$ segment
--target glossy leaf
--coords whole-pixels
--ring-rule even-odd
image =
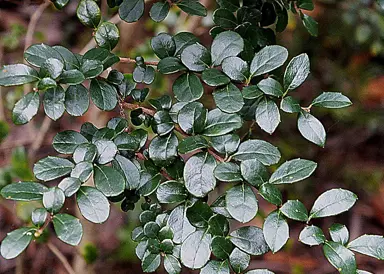
[[[328,260],[341,274],[354,273],[356,272],[356,262],[354,254],[349,250],[342,245],[338,243],[332,242],[328,241],[330,242],[326,242],[323,246],[323,251],[325,256]]]
[[[64,100],[65,102],[65,94],[64,89],[60,86],[55,87],[57,88],[52,88],[45,91],[44,96],[43,102],[44,110],[47,116],[51,118],[52,120],[56,120],[60,118],[64,113],[65,109]]]
[[[222,162],[217,165],[214,171],[214,174],[216,178],[217,179],[224,182],[237,182],[242,181],[241,175],[240,172],[240,168],[237,164],[229,162]]]
[[[349,98],[340,93],[334,92],[323,92],[322,94],[315,98],[312,102],[312,106],[316,106],[328,108],[341,108],[346,107],[351,105],[352,103],[349,99]]]
[[[170,8],[170,6],[168,2],[166,1],[164,2],[157,2],[153,4],[150,10],[149,14],[152,20],[156,22],[160,22],[164,20],[167,16],[169,12]],[[169,261],[173,260],[171,259],[169,259]],[[172,264],[170,261],[171,266]],[[167,273],[171,274],[170,272]]]
[[[380,260],[384,260],[384,240],[383,236],[379,235],[362,235],[349,243],[347,247],[349,249],[362,254],[373,257]]]
[[[201,136],[197,135],[195,136],[191,136],[184,139],[179,143],[178,149],[179,153],[184,154],[192,152],[199,149],[207,148],[209,145],[205,138]]]
[[[88,143],[88,141],[84,136],[77,132],[72,130],[65,130],[67,131],[63,131],[56,134],[53,140],[53,146],[56,151],[60,153],[67,154],[73,154],[79,145]]]
[[[326,239],[324,234],[322,230],[318,227],[313,225],[309,226],[306,226],[300,233],[299,237],[299,241],[305,244],[310,246],[319,245],[325,243]]]
[[[56,179],[61,177],[70,173],[74,166],[74,164],[68,160],[62,158],[49,156],[40,160],[36,163],[35,164],[33,168],[33,171],[37,179],[44,181],[48,181]]]
[[[234,160],[243,161],[251,159],[255,159],[259,160],[262,164],[267,165],[271,165],[276,164],[279,160],[281,156],[279,150],[268,142],[262,140],[258,140],[254,139],[255,140],[249,140],[241,143],[238,150],[233,156]]]
[[[36,92],[30,92],[23,96],[15,105],[12,112],[12,119],[15,124],[20,125],[25,124],[31,120],[37,113],[39,107],[40,101],[39,94]]]
[[[265,166],[259,161],[255,159],[252,159],[248,160],[242,161],[240,166],[241,170],[241,174],[244,179],[249,183],[254,186],[257,187],[268,181],[269,174]]]
[[[149,158],[154,161],[154,163],[158,166],[168,166],[173,163],[177,156],[178,139],[177,138],[174,134],[171,134],[167,136],[157,137],[154,138],[149,146]]]
[[[100,9],[98,5],[95,1],[89,0],[81,0],[77,8],[76,12],[79,19],[81,23],[83,23],[85,26],[93,28],[97,28],[98,25],[101,19],[101,14]]]
[[[200,274],[229,274],[230,272],[228,261],[221,261],[211,260],[201,269]]]
[[[111,167],[107,166],[101,166],[95,165],[94,176],[94,181],[96,188],[102,192],[106,197],[116,196],[120,194],[124,191],[125,187],[125,181],[123,176],[116,170]]]
[[[225,85],[229,83],[230,83],[230,78],[225,75],[219,70],[212,68],[208,68],[210,69],[205,69],[202,73],[202,79],[207,85],[215,87]]]
[[[238,135],[234,134],[228,134],[226,135],[218,136],[210,138],[210,143],[214,149],[218,152],[227,156],[235,152],[237,149],[240,143],[240,138]]]
[[[246,268],[248,268],[250,261],[251,258],[250,255],[244,252],[237,248],[235,248],[231,253],[229,257],[229,261],[232,268],[236,273],[240,273],[244,271],[245,271]]]
[[[295,89],[301,85],[305,80],[309,74],[310,72],[310,67],[309,58],[307,54],[303,53],[293,58],[292,59],[289,63],[285,71],[284,76],[284,89],[287,91]]]
[[[171,228],[174,233],[173,241],[177,244],[180,244],[185,241],[186,238],[197,229],[195,227],[191,225],[186,216],[186,209],[184,205],[180,205],[175,208],[171,212],[167,221],[167,225]]]
[[[44,63],[45,63],[47,59],[52,58],[56,59],[60,61],[63,61],[63,59],[59,52],[53,48],[45,44],[34,44],[25,50],[24,55],[25,60],[32,65],[38,67],[42,67]]]
[[[254,226],[246,226],[238,229],[234,231],[230,234],[230,239],[233,244],[240,249],[248,254],[253,255],[260,255],[264,254],[269,251],[268,246],[264,238],[262,229]]]
[[[100,191],[95,188],[86,186],[82,186],[77,193],[77,203],[79,207],[81,214],[89,221],[95,223],[102,223],[106,221],[109,216],[110,208],[109,203],[107,199]]]
[[[329,231],[332,241],[337,242],[343,245],[345,245],[348,243],[349,237],[349,232],[346,226],[341,224],[335,223],[329,228]],[[383,244],[384,242],[384,241],[382,242]]]
[[[322,147],[324,147],[326,138],[326,133],[324,127],[320,121],[315,117],[309,113],[305,112],[300,112],[298,118],[298,128],[303,137],[308,140]]]
[[[62,189],[66,197],[70,197],[73,195],[78,191],[81,186],[81,182],[78,178],[68,177],[66,178],[64,178],[58,185],[59,188]]]
[[[258,211],[258,202],[255,195],[250,187],[244,184],[240,184],[228,190],[226,194],[226,208],[230,215],[235,219],[240,222],[245,223],[251,221],[256,215]]]
[[[7,233],[7,235],[3,240],[1,246],[1,255],[6,259],[12,259],[16,257],[28,247],[33,238],[33,235],[36,229],[34,228],[23,227],[15,230],[11,232]]]
[[[300,181],[305,179],[309,177],[315,170],[318,164],[312,161],[298,158],[298,159],[289,160],[280,166],[271,176],[269,183],[274,184],[288,184]]]
[[[195,231],[186,238],[186,240],[182,243],[181,250],[181,261],[183,265],[191,269],[197,269],[201,268],[208,262],[211,252],[210,246],[211,242],[211,236],[203,231]]]
[[[109,49],[107,50],[112,50],[117,44],[120,36],[119,31],[119,30],[116,25],[110,22],[103,22],[97,29],[94,37],[96,42],[99,47]]]
[[[280,118],[280,114],[279,109],[274,101],[271,100],[266,97],[264,97],[260,102],[257,107],[255,116],[257,124],[265,131],[270,134],[271,134],[275,131],[281,120]]]
[[[56,214],[53,218],[53,223],[56,234],[59,239],[68,244],[71,245],[75,246],[79,244],[81,240],[83,233],[83,229],[79,219],[75,218],[75,217],[68,214]]]
[[[204,70],[210,66],[211,62],[211,56],[209,52],[205,47],[198,43],[197,43],[190,45],[185,48],[184,49],[181,54],[181,60],[184,65],[191,71],[200,72]]]
[[[288,200],[280,209],[281,213],[285,215],[286,217],[294,220],[306,222],[308,219],[308,212],[304,205],[304,204],[297,200]]]
[[[263,231],[264,237],[270,249],[274,253],[280,250],[286,243],[289,237],[289,230],[288,223],[279,211],[271,212],[265,220],[263,227]]]
[[[267,46],[265,47],[255,54],[250,66],[250,71],[252,76],[256,76],[264,74],[274,70],[284,64],[288,57],[288,51],[284,47],[276,45],[271,46]]]
[[[12,65],[7,65],[2,67],[0,71],[0,85],[3,86],[10,86],[21,85],[33,82],[40,80],[39,79],[38,73],[32,68],[26,65],[22,64],[14,64]]]
[[[213,96],[215,103],[218,108],[224,112],[229,113],[234,113],[239,112],[242,108],[244,104],[243,98],[241,93],[240,90],[233,84],[231,83],[226,86],[222,88],[218,89],[216,89],[214,93],[213,91]]]
[[[207,11],[206,9],[199,1],[195,0],[182,0],[178,2],[177,1],[177,6],[182,10],[188,14],[190,15],[205,16],[207,15]]]
[[[224,135],[238,129],[242,126],[242,120],[240,116],[236,114],[229,114],[225,113],[218,109],[214,109],[210,111],[209,110],[207,118],[206,126],[203,132],[203,135],[211,137],[219,136]]]
[[[178,123],[181,129],[188,134],[194,134],[202,132],[206,123],[207,115],[207,111],[204,107],[200,102],[192,102],[187,104],[181,108],[178,114]]]
[[[203,94],[204,91],[203,86],[200,80],[195,74],[191,73],[185,73],[187,74],[183,74],[176,79],[174,83],[172,88],[173,92],[174,93],[177,100],[185,102],[191,102],[200,99]]]
[[[157,198],[160,203],[176,203],[185,201],[187,197],[187,193],[185,187],[182,183],[175,181],[168,181],[163,183],[157,188],[156,194]]]
[[[282,195],[279,189],[274,185],[267,183],[265,183],[261,185],[259,189],[259,194],[267,201],[275,205],[281,205],[282,203]]]
[[[92,79],[90,87],[90,90],[91,98],[95,105],[102,110],[106,110],[108,111],[114,109],[117,104],[117,91],[115,87],[102,80]]]
[[[212,61],[213,65],[218,66],[222,63],[225,58],[233,56],[237,56],[243,50],[244,46],[244,42],[241,36],[235,32],[231,31],[226,31],[217,35],[213,41],[211,49]]]
[[[9,184],[1,189],[1,194],[5,199],[9,199],[19,201],[24,201],[41,200],[43,196],[44,192],[48,191],[47,187],[39,183],[31,182],[17,182],[19,183],[15,183]]]

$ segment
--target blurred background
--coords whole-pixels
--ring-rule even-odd
[[[255,126],[251,138],[264,138],[280,148],[284,160],[299,157],[314,160],[320,164],[314,175],[303,183],[284,188],[284,199],[300,199],[309,209],[320,192],[335,187],[347,188],[359,195],[359,201],[348,213],[313,222],[325,231],[335,222],[348,225],[351,240],[362,234],[384,234],[384,11],[372,0],[317,0],[315,4],[315,11],[308,13],[319,22],[319,37],[311,37],[302,25],[298,17],[290,14],[288,29],[277,37],[277,43],[288,47],[291,57],[303,52],[307,52],[311,60],[311,74],[307,81],[292,95],[306,105],[322,91],[338,91],[348,96],[354,104],[348,108],[334,111],[317,109],[313,113],[324,123],[328,137],[324,150],[304,140],[297,129],[295,115],[283,114],[281,124],[273,136],[268,136]],[[83,221],[85,231],[81,246],[73,248],[46,234],[32,245],[19,258],[7,261],[0,257],[0,273],[67,273],[61,262],[43,242],[48,241],[55,245],[69,261],[77,273],[93,273],[104,271],[111,273],[142,273],[141,268],[134,252],[135,245],[130,238],[131,231],[137,225],[140,206],[126,214],[117,206],[112,208],[111,215],[107,223],[96,225]],[[110,117],[117,116],[119,112],[101,112],[93,107],[82,117],[76,118],[66,115],[56,122],[52,122],[41,113],[28,125],[16,126],[11,123],[11,111],[15,103],[29,87],[0,88],[0,188],[11,182],[34,179],[30,168],[36,160],[55,153],[51,146],[52,137],[59,131],[70,129],[78,130],[83,122],[88,121],[103,127]],[[92,31],[81,25],[76,16],[77,0],[72,0],[66,8],[60,11],[47,4],[43,13],[39,16],[33,33],[26,34],[31,17],[42,3],[38,1],[0,0],[0,64],[22,63],[24,48],[33,43],[61,44],[79,53],[92,47]],[[149,46],[150,37],[160,32],[176,33],[180,31],[191,31],[206,45],[212,41],[208,31],[213,24],[210,15],[206,18],[189,17],[175,8],[162,23],[158,24],[148,18],[149,4],[144,17],[137,23],[119,23],[121,37],[115,52],[120,56],[133,57],[140,54],[147,60],[156,60]],[[250,268],[268,268],[276,273],[337,273],[323,256],[320,247],[309,248],[296,240],[303,225],[291,222],[290,227],[290,239],[285,249],[277,253],[253,258]],[[0,197],[0,240],[8,232],[27,222],[31,212],[37,204],[6,201]],[[384,273],[384,263],[361,255],[357,255],[358,268],[376,273]],[[151,88],[151,96],[171,93],[172,78],[158,76]],[[103,18],[116,20],[116,10],[107,9],[106,1],[101,0]],[[274,209],[260,201],[260,217]],[[133,66],[121,64],[116,67],[123,72],[132,72]],[[211,12],[216,4],[214,0],[202,0]],[[69,212],[76,213],[76,209],[70,200],[65,209]],[[252,223],[262,227],[262,218],[258,217]]]

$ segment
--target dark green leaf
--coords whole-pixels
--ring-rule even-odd
[[[314,5],[312,1],[313,0],[298,0],[297,2],[298,8],[308,10],[312,10],[314,9]]]
[[[307,15],[308,14],[302,14],[301,18],[304,26],[308,31],[311,35],[317,37],[318,35],[318,24],[312,17]]]
[[[271,176],[269,183],[274,184],[288,184],[300,181],[305,179],[309,177],[315,170],[318,164],[312,161],[298,158],[296,159],[290,160],[281,165]]]
[[[236,18],[233,13],[229,10],[224,8],[219,8],[218,10],[217,8],[213,14],[213,18],[212,18],[215,24],[216,25],[222,27],[222,28],[231,29],[235,28],[237,26],[237,22]]]
[[[77,69],[80,67],[80,63],[78,59],[73,53],[66,48],[62,46],[56,45],[58,46],[53,46],[53,49],[57,51],[60,55],[61,56],[63,61],[64,61],[65,67],[66,70]]]
[[[262,129],[268,133],[271,134],[275,131],[281,120],[280,119],[280,114],[279,109],[275,102],[271,100],[266,97],[264,97],[260,102],[258,105],[256,110],[255,117],[257,123],[261,128]]]
[[[239,112],[242,108],[244,104],[243,98],[241,92],[234,84],[230,83],[228,85],[220,89],[216,89],[214,93],[213,91],[213,95],[215,102],[216,106],[223,111],[227,113],[234,113]]]
[[[212,211],[225,217],[229,219],[232,218],[230,214],[228,212],[226,208],[226,206],[225,195],[221,195],[223,196],[219,196],[211,205],[211,207]]]
[[[267,46],[262,49],[256,53],[251,63],[250,70],[252,76],[256,76],[265,74],[276,69],[284,64],[288,57],[288,51],[284,47],[276,45],[271,46]]]
[[[54,58],[49,58],[42,64],[41,69],[42,69],[48,73],[51,78],[55,79],[59,77],[63,71],[64,67],[64,63],[59,60]]]
[[[38,73],[32,68],[26,65],[22,64],[14,64],[12,65],[7,65],[2,67],[0,71],[0,85],[3,86],[8,86],[21,85],[33,82],[40,80],[39,79]]]
[[[255,195],[250,187],[244,184],[240,184],[228,190],[226,194],[226,208],[230,215],[235,219],[240,222],[245,223],[251,221],[256,215],[258,211],[258,202]]]
[[[205,47],[198,43],[195,43],[184,48],[184,49],[181,53],[181,60],[184,65],[191,71],[200,72],[204,70],[210,66],[211,62],[211,56],[209,52]]]
[[[172,255],[166,254],[164,257],[164,267],[168,274],[177,274],[181,273],[181,266],[179,261],[176,257]]]
[[[257,86],[264,94],[273,96],[277,97],[281,97],[283,94],[283,89],[280,83],[274,79],[270,77],[267,78],[262,80],[257,84]]]
[[[101,14],[100,9],[98,5],[95,1],[91,0],[81,0],[78,5],[76,13],[81,23],[88,27],[94,28],[94,30],[98,26],[101,19]]]
[[[236,12],[240,7],[240,5],[239,0],[216,0],[216,1],[221,8],[224,8],[229,10],[233,12]]]
[[[214,109],[210,111],[209,110],[207,118],[206,126],[203,133],[206,136],[212,137],[217,136],[224,135],[238,129],[242,126],[242,120],[240,116],[236,114],[228,114],[223,112],[219,109]]]
[[[325,256],[332,265],[342,274],[356,273],[356,264],[355,255],[349,250],[342,245],[341,244],[329,241],[330,242],[326,242],[323,246],[323,251]]]
[[[125,178],[126,182],[126,188],[131,189],[129,190],[135,189],[139,186],[140,180],[140,174],[139,170],[133,162],[126,158],[120,155],[116,155],[115,157],[115,161],[113,163],[113,167],[118,170],[120,170],[123,174]]]
[[[235,152],[237,149],[240,143],[240,138],[238,135],[234,134],[226,134],[228,135],[216,136],[218,137],[213,137],[210,139],[210,143],[215,150],[221,154],[223,154],[227,156]]]
[[[173,163],[177,156],[178,138],[173,134],[169,134],[171,135],[159,137],[159,136],[153,139],[149,146],[149,158],[158,166],[168,166]]]
[[[15,230],[11,232],[7,233],[7,235],[3,240],[1,244],[1,255],[6,259],[12,259],[16,257],[27,248],[31,241],[32,241],[33,235],[36,229],[34,228],[23,227]]]
[[[110,22],[103,22],[97,29],[94,38],[96,42],[99,47],[109,49],[107,50],[112,50],[117,44],[120,36],[119,31],[119,30],[116,25]],[[121,8],[124,4],[124,3],[119,7]],[[123,1],[126,2],[128,1]]]
[[[187,197],[187,193],[185,187],[182,183],[175,181],[168,181],[161,184],[160,185],[157,190],[156,193],[157,198],[160,203],[176,203],[185,201]]]
[[[157,235],[160,230],[160,226],[155,222],[151,221],[153,222],[149,222],[144,225],[143,229],[145,236],[147,236],[149,238],[157,238]]]
[[[349,237],[349,232],[346,226],[341,224],[335,223],[329,228],[329,231],[332,241],[337,242],[343,245],[345,245],[348,243]],[[384,241],[382,242],[383,244],[384,242]]]
[[[259,193],[265,200],[273,204],[277,205],[281,205],[282,203],[282,195],[278,188],[274,185],[267,183],[265,183],[260,186]]]
[[[250,99],[248,100],[254,99],[258,99],[262,97],[263,95],[262,91],[256,86],[247,86],[243,88],[242,93],[244,99]]]
[[[40,101],[39,93],[37,92],[30,92],[23,96],[15,105],[12,112],[12,120],[16,125],[20,125],[25,124],[31,120],[37,113],[39,107]]]
[[[146,272],[154,272],[159,267],[161,262],[161,258],[160,254],[155,254],[149,253],[146,255],[144,255],[141,266],[143,271]]]
[[[43,204],[47,211],[51,213],[51,214],[58,213],[64,204],[65,200],[65,195],[63,191],[59,188],[58,187],[54,187],[52,188],[51,188],[47,191],[43,193]]]
[[[141,173],[140,184],[137,191],[139,195],[144,196],[148,196],[155,192],[156,190],[159,186],[162,179],[162,176],[159,174],[152,175],[146,172],[143,172]]]
[[[78,146],[82,144],[88,143],[88,141],[84,136],[77,132],[72,130],[68,130],[57,133],[53,139],[53,146],[56,151],[60,153],[67,154],[73,154]]]
[[[322,124],[316,117],[309,113],[303,111],[299,113],[298,120],[297,125],[298,123],[298,128],[303,137],[308,140],[322,147],[324,147],[326,139],[326,133],[323,125]]]
[[[203,81],[208,85],[211,86],[215,87],[228,84],[229,82],[230,84],[230,79],[219,70],[213,68],[209,68],[204,70],[201,76]]]
[[[290,96],[286,96],[288,97],[284,97],[281,101],[280,107],[284,112],[291,113],[298,113],[301,111],[301,107],[297,100]]]
[[[83,61],[80,69],[86,79],[94,78],[101,74],[104,70],[104,68],[102,62],[98,60],[94,60],[87,59],[83,60]],[[92,1],[94,0],[90,0],[88,1]]]
[[[207,115],[207,111],[200,102],[191,102],[182,107],[178,114],[178,123],[180,127],[184,132],[188,134],[192,134],[199,133],[203,131],[206,123]]]
[[[86,182],[90,177],[93,171],[93,164],[89,162],[79,162],[81,163],[77,163],[75,167],[73,169],[70,175],[70,176],[74,178],[78,178],[81,182]]]
[[[240,168],[237,164],[229,162],[222,162],[217,165],[214,171],[214,174],[216,178],[217,179],[224,182],[237,182],[242,181],[242,178],[240,172]]]
[[[65,71],[60,75],[59,82],[63,84],[74,85],[81,84],[85,79],[85,77],[79,70],[75,69],[70,69],[72,70],[67,70]]]
[[[94,181],[96,188],[102,192],[106,197],[116,196],[120,194],[124,191],[125,187],[125,181],[123,176],[115,169],[111,167],[107,166],[101,166],[95,165],[94,177]]]
[[[235,272],[236,273],[240,273],[244,271],[245,271],[246,268],[248,268],[250,261],[251,258],[250,255],[244,252],[237,248],[235,248],[232,252],[229,257],[229,261],[232,268]]]
[[[46,61],[47,59],[52,58],[60,60],[58,61],[63,61],[63,59],[59,52],[57,51],[53,48],[45,44],[34,44],[25,50],[24,55],[25,60],[32,65],[37,67],[41,67]]]
[[[102,110],[110,111],[111,110],[115,108],[117,104],[117,91],[115,87],[102,80],[92,79],[90,87],[91,98],[95,105]]]
[[[169,134],[174,128],[174,124],[170,116],[169,115],[168,111],[162,110],[158,111],[157,111],[153,117],[153,128],[154,132],[161,136],[162,136]]]
[[[64,102],[65,100],[65,94],[64,89],[60,86],[55,87],[57,88],[52,88],[47,90],[44,94],[43,104],[45,113],[49,117],[53,120],[57,120],[58,119],[64,114],[65,108]]]
[[[347,247],[352,250],[359,253],[369,256],[373,257],[380,260],[384,260],[384,240],[383,236],[379,235],[362,235],[349,243]]]
[[[265,220],[263,227],[263,231],[264,237],[270,249],[274,253],[280,250],[284,246],[287,241],[289,237],[289,228],[286,220],[279,211],[274,211],[268,215],[268,216]]]
[[[119,10],[119,14],[121,19],[129,23],[137,21],[141,18],[144,12],[144,0],[124,0],[122,4],[120,5]]]
[[[187,102],[176,102],[171,108],[169,112],[170,115],[172,120],[174,123],[178,123],[178,114],[181,109],[187,104],[189,103]]]
[[[286,217],[294,220],[306,222],[308,219],[308,212],[304,205],[304,204],[297,200],[288,200],[280,209],[281,213],[283,213]]]
[[[206,9],[199,1],[195,0],[182,0],[178,2],[177,1],[177,6],[182,10],[188,14],[190,15],[205,16],[207,15],[207,11]]]
[[[68,178],[64,178],[58,185],[59,188],[62,189],[66,197],[70,197],[76,193],[79,189],[81,185],[81,181],[77,178],[67,177]]]
[[[212,248],[212,252],[215,257],[221,260],[224,260],[228,258],[234,247],[230,240],[224,237],[220,236],[215,236],[212,240],[211,246]]]
[[[161,59],[173,56],[176,50],[176,46],[172,36],[166,33],[161,33],[156,36],[152,38],[150,43],[153,50],[156,55]]]
[[[68,113],[69,114],[73,116],[82,116],[88,110],[89,104],[89,99],[88,90],[82,85],[72,85],[70,86],[69,86],[65,93],[65,108]]]
[[[57,85],[56,81],[51,78],[47,77],[46,77],[42,79],[38,82],[37,89],[40,91],[44,91],[51,88],[56,88],[57,86]]]
[[[226,31],[217,35],[213,41],[211,49],[212,61],[213,65],[218,66],[222,63],[225,58],[229,57],[236,56],[243,51],[244,46],[244,42],[241,36],[235,32],[231,31]]]
[[[230,239],[233,244],[240,249],[248,254],[253,255],[260,255],[264,254],[269,251],[268,246],[264,238],[262,229],[254,226],[246,226],[238,229],[234,231],[230,234],[231,238]]]
[[[246,81],[249,75],[249,71],[248,64],[240,58],[238,57],[228,57],[223,60],[222,65],[223,72],[227,75],[233,80],[242,82]]]
[[[224,237],[228,235],[229,229],[229,223],[226,217],[222,215],[218,214],[218,215],[215,214],[209,219],[208,224],[208,231],[211,235],[218,236],[222,236]]]
[[[48,216],[48,213],[46,209],[44,208],[38,208],[34,210],[33,209],[31,216],[31,220],[33,224],[39,227],[41,227],[45,222]]]
[[[61,177],[70,173],[74,166],[74,164],[68,160],[62,158],[49,156],[40,160],[36,163],[35,164],[33,168],[33,171],[37,179],[44,181],[48,181],[56,179]]]
[[[255,159],[249,159],[251,160],[242,161],[240,166],[241,170],[241,174],[246,181],[252,185],[256,187],[257,187],[268,181],[269,174],[265,166],[259,161]]]
[[[322,94],[315,98],[312,102],[312,106],[316,106],[328,108],[341,108],[346,107],[351,105],[352,103],[349,99],[349,98],[340,93],[336,92],[323,92]]]
[[[176,50],[175,55],[180,55],[183,50],[190,45],[192,45],[200,41],[198,39],[196,36],[189,32],[180,32],[173,36],[176,46]]]
[[[194,226],[198,228],[206,228],[208,227],[209,219],[213,216],[213,212],[207,203],[203,202],[200,200],[196,201],[191,207],[187,208],[186,213],[186,215],[190,223]]]
[[[68,214],[58,214],[53,217],[53,223],[56,234],[59,239],[68,244],[76,246],[80,243],[83,233],[83,229],[79,219],[75,218],[75,217]]]
[[[187,237],[185,241],[182,243],[181,250],[181,261],[183,265],[191,269],[198,269],[203,267],[208,261],[210,257],[211,253],[210,247],[211,241],[211,235],[206,233],[203,231],[195,231]]]
[[[205,138],[199,135],[195,135],[197,136],[191,136],[184,139],[179,143],[178,149],[179,153],[184,154],[192,152],[199,149],[207,148],[209,145]]]
[[[165,58],[160,60],[157,67],[159,71],[163,74],[170,74],[186,70],[186,68],[181,62],[179,58],[175,57],[165,57]]]
[[[94,223],[102,223],[106,221],[109,215],[110,210],[110,206],[108,201],[106,197],[99,191],[95,188],[86,186],[82,186],[77,194],[77,203],[79,207],[80,211],[84,218]]]
[[[44,192],[48,191],[47,187],[41,184],[33,182],[20,182],[16,183],[12,183],[6,186],[1,189],[1,194],[5,199],[9,199],[19,201],[24,201],[41,200],[43,196]]]
[[[93,162],[95,160],[97,153],[97,149],[95,145],[93,144],[85,143],[77,146],[73,154],[73,158],[75,162],[75,163],[79,163],[85,161],[89,162]]]
[[[311,226],[306,226],[300,233],[299,237],[299,241],[307,245],[313,246],[314,245],[318,245],[322,244],[326,242],[326,239],[323,232],[319,227],[313,225]]]
[[[196,230],[189,222],[187,217],[186,216],[186,209],[184,205],[180,205],[171,211],[173,212],[171,212],[167,221],[167,225],[171,228],[174,233],[173,241],[177,244],[182,244],[180,243],[184,242],[187,237]]]
[[[149,14],[152,20],[156,22],[160,22],[164,20],[167,16],[169,12],[170,8],[170,6],[168,2],[166,1],[164,2],[157,2],[153,4],[150,10]],[[169,271],[168,273],[170,274]]]
[[[309,58],[307,54],[303,53],[295,57],[291,60],[286,68],[284,75],[284,89],[287,91],[295,89],[301,85],[305,80],[310,72],[310,67]]]
[[[137,65],[133,72],[133,80],[137,83],[144,83],[148,85],[152,83],[154,81],[155,77],[155,71],[153,67],[149,66],[142,67]]]
[[[238,151],[233,155],[233,159],[240,161],[242,161],[251,159],[255,159],[259,160],[263,164],[268,166],[275,164],[279,161],[281,156],[279,150],[275,147],[266,141],[253,139],[254,140],[248,140],[240,144]]]

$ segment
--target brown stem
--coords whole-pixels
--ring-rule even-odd
[[[121,63],[136,63],[136,60],[135,60],[131,58],[125,57],[121,57],[120,60]],[[157,66],[159,62],[157,61],[148,61],[144,62],[146,65]]]
[[[39,237],[44,231],[47,226],[49,225],[52,220],[53,216],[52,218],[52,215],[50,215],[46,218],[45,222],[42,227],[39,228],[35,233],[35,237]]]
[[[61,262],[69,274],[76,274],[76,273],[72,267],[69,263],[65,256],[61,253],[59,249],[56,248],[53,244],[49,243],[47,243],[47,246],[52,252]]]
[[[143,112],[151,116],[152,116],[157,112],[154,110],[152,110],[141,106],[137,104],[127,103],[123,103],[123,107],[126,109],[131,110],[133,110],[141,108]]]

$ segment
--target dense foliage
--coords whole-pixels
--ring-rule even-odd
[[[26,94],[15,104],[12,117],[15,124],[26,124],[38,113],[41,98],[45,115],[56,121],[66,112],[73,116],[83,116],[87,111],[91,100],[95,106],[104,111],[119,109],[119,117],[112,118],[103,129],[87,122],[82,125],[80,132],[69,130],[57,133],[53,140],[53,147],[62,156],[49,156],[38,161],[32,168],[37,182],[27,181],[9,184],[0,191],[4,198],[20,201],[42,201],[42,207],[33,211],[31,218],[33,226],[19,228],[9,233],[1,244],[1,255],[7,259],[15,258],[52,223],[58,238],[69,245],[78,245],[84,232],[79,219],[61,211],[66,199],[73,196],[83,217],[92,223],[103,223],[109,218],[110,203],[119,203],[123,211],[131,210],[141,202],[140,226],[133,230],[132,239],[137,242],[136,254],[141,259],[143,272],[155,272],[163,260],[165,270],[171,274],[180,273],[182,266],[192,269],[201,269],[201,273],[273,273],[267,269],[247,270],[252,255],[262,255],[270,251],[274,253],[283,248],[289,237],[289,220],[304,223],[298,240],[309,246],[321,245],[327,259],[341,273],[369,273],[358,269],[353,251],[384,260],[384,237],[375,235],[364,235],[350,241],[347,226],[335,223],[329,228],[330,240],[319,227],[310,224],[312,219],[337,215],[350,209],[357,202],[357,195],[345,189],[330,189],[316,199],[309,212],[299,200],[284,201],[278,185],[297,183],[309,177],[318,166],[314,161],[297,158],[278,165],[281,156],[279,150],[269,142],[237,135],[241,128],[253,127],[255,123],[265,132],[273,134],[281,121],[280,111],[296,115],[298,130],[305,139],[321,147],[326,143],[326,132],[322,124],[312,113],[312,108],[343,108],[352,104],[347,97],[337,92],[323,92],[304,108],[294,97],[294,92],[306,79],[310,72],[309,57],[303,53],[288,60],[288,50],[276,44],[276,32],[283,32],[288,22],[288,11],[297,14],[310,34],[317,36],[317,23],[302,11],[314,9],[312,0],[287,1],[283,0],[217,0],[217,8],[211,16],[216,26],[209,31],[214,41],[208,49],[190,32],[181,32],[174,35],[161,33],[151,39],[150,45],[160,61],[147,62],[139,55],[135,59],[117,56],[112,51],[119,41],[119,29],[114,23],[102,21],[98,2],[91,0],[80,0],[76,14],[83,24],[93,29],[97,46],[81,56],[61,46],[33,45],[25,51],[24,58],[30,65],[21,64],[5,65],[0,72],[0,86],[12,86],[34,83],[34,91]],[[176,6],[186,13],[196,16],[207,16],[207,10],[196,0],[167,1],[154,2],[148,14],[156,23],[164,20],[172,6]],[[121,19],[127,22],[138,21],[144,12],[144,0],[110,0],[107,5],[118,8]],[[174,99],[167,95],[149,99],[149,85],[159,76],[177,74],[172,87]],[[258,198],[255,193],[277,208],[265,217],[263,227],[245,226],[230,230],[230,220],[246,224],[258,214]],[[118,62],[136,63],[133,74],[124,74],[111,67]],[[206,98],[212,98],[217,108],[208,110],[204,104]],[[63,9],[70,0],[54,0],[57,9]],[[60,179],[58,186],[49,188],[42,183]],[[208,87],[215,90],[209,95]]]

